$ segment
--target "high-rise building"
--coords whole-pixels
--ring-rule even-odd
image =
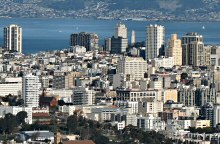
[[[186,35],[182,37],[182,63],[183,65],[200,66],[205,66],[210,65],[210,59],[206,58],[209,57],[210,57],[210,48],[206,47],[205,49],[203,41],[203,36],[196,33],[187,33]]]
[[[178,65],[181,66],[182,64],[182,50],[181,41],[182,40],[178,39],[177,34],[172,34],[170,41],[169,39],[168,41],[167,54],[166,52],[167,57],[173,57],[174,59],[174,65]]]
[[[128,39],[127,38],[117,37],[119,38],[112,37],[111,40],[111,53],[114,54],[124,54],[122,53],[126,52],[126,50],[128,46]]]
[[[110,48],[111,53],[114,54],[121,54],[125,52],[126,52],[126,50],[128,46],[127,30],[127,28],[124,24],[120,23],[116,25],[115,30],[115,34],[112,38],[107,40],[106,43],[107,45],[108,43],[108,47],[106,44],[106,48],[107,46],[109,50]]]
[[[139,80],[143,78],[144,78],[145,73],[147,73],[147,63],[143,58],[139,57],[123,57],[119,62],[117,69],[117,73],[122,73],[126,75],[126,76],[130,75],[131,79],[132,77],[131,81],[136,79]]]
[[[71,34],[70,39],[70,46],[75,46],[80,45],[78,46],[83,46],[85,47],[87,51],[91,51],[97,49],[98,49],[98,43],[99,39],[97,34],[92,33],[88,33],[82,32],[81,33],[77,33]]]
[[[9,25],[9,26],[4,28],[4,47],[8,50],[12,51],[16,51],[22,53],[22,28],[20,26],[16,25],[12,24],[14,25]]]
[[[131,45],[133,46],[134,45],[136,41],[136,37],[135,32],[136,31],[132,30],[131,39]]]
[[[25,76],[24,76],[22,80],[22,97],[24,101],[25,106],[30,107],[38,107],[39,105],[39,101],[40,89],[41,85],[38,77],[36,76],[31,75],[33,74],[29,74]]]
[[[158,25],[149,25],[148,27],[147,25],[146,40],[146,59],[150,59],[157,58],[159,56],[163,56],[165,52],[164,51],[165,32],[165,30],[164,26]]]
[[[126,28],[125,24],[120,23],[116,25],[115,30],[115,36],[113,37],[117,38],[120,37],[127,39],[127,26]]]

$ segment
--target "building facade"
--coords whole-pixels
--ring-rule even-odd
[[[182,50],[181,41],[182,40],[178,39],[177,34],[172,34],[171,37],[170,41],[169,39],[168,42],[167,51],[166,56],[169,57],[173,57],[174,59],[174,65],[178,65],[181,66],[182,64]]]
[[[164,54],[164,50],[165,34],[165,30],[164,26],[158,25],[149,25],[148,27],[147,25],[146,40],[146,59],[150,59],[157,58],[159,56],[165,55]]]
[[[33,74],[29,74],[25,76],[24,76],[22,80],[22,97],[24,101],[25,106],[30,107],[38,107],[39,105],[39,98],[41,85],[38,77],[36,76],[31,75]]]
[[[4,28],[4,47],[8,50],[12,51],[16,51],[20,53],[22,53],[22,28],[20,26],[16,25],[12,24],[14,25],[9,25],[9,26]]]
[[[84,46],[86,49],[86,51],[91,51],[97,49],[98,49],[98,43],[99,39],[97,34],[93,33],[89,33],[81,32],[82,33],[77,33],[71,34],[70,39],[70,46],[75,46],[79,45],[80,46]]]

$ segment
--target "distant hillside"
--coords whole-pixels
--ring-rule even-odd
[[[175,12],[179,12],[191,9],[206,8],[210,6],[210,5],[217,6],[220,0],[42,0],[39,4],[42,6],[51,8],[59,10],[70,10],[70,9],[74,10],[83,9],[88,3],[92,3],[103,2],[109,3],[109,7],[108,7],[110,10],[121,9],[144,10],[142,9],[154,9],[167,10]]]

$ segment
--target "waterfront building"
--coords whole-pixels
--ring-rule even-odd
[[[80,46],[84,46],[86,49],[86,51],[90,51],[98,49],[98,43],[99,39],[97,34],[93,33],[79,32],[81,33],[77,33],[71,34],[70,39],[70,46],[75,46],[79,45]]]
[[[16,51],[20,53],[22,53],[22,28],[20,26],[16,25],[12,24],[14,25],[10,25],[4,28],[4,46],[7,50],[12,51]]]

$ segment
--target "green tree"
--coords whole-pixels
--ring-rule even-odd
[[[67,119],[67,123],[66,124],[68,129],[70,133],[72,133],[76,132],[78,124],[77,115],[74,114],[74,115],[68,117]]]
[[[12,133],[12,132],[17,125],[16,118],[15,116],[10,113],[8,113],[7,115],[6,113],[4,120],[5,118],[6,124],[6,131],[8,134]]]
[[[27,118],[27,112],[23,111],[22,111],[18,113],[17,112],[16,118],[17,124],[20,125],[22,124],[22,126],[25,122],[25,118]]]

